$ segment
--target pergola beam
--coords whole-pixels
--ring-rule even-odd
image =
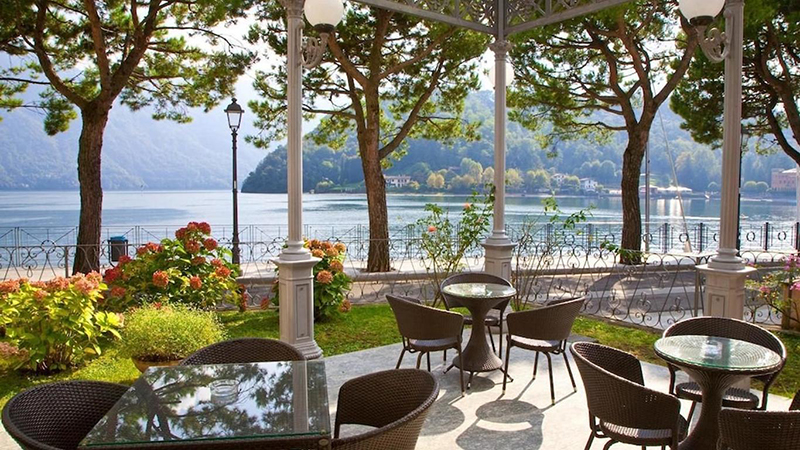
[[[538,18],[532,19],[529,16],[524,22],[513,24],[508,24],[506,30],[506,36],[517,33],[527,31],[531,29],[556,23],[597,12],[601,10],[625,3],[631,0],[593,0],[586,4],[579,6],[567,7],[565,2],[557,0],[511,0],[509,6],[514,7],[513,3],[535,4],[542,1],[546,3],[546,7],[543,14],[540,14]],[[552,3],[559,3],[561,9],[554,12]],[[513,22],[513,14],[509,14],[509,22]]]
[[[458,6],[461,2],[453,1],[452,3],[451,14],[444,13],[422,8],[418,6],[404,2],[392,0],[355,0],[355,2],[364,4],[387,10],[408,14],[431,20],[440,22],[492,35],[496,33],[494,28],[490,25],[465,19],[459,13]]]

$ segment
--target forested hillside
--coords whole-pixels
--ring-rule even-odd
[[[433,141],[408,139],[408,153],[384,172],[388,175],[410,175],[413,181],[408,190],[465,192],[492,178],[493,152],[493,97],[491,92],[483,91],[470,95],[467,101],[466,120],[481,122],[480,140],[472,142],[458,141],[450,146]],[[600,143],[591,140],[561,141],[553,148],[542,148],[536,135],[515,123],[510,123],[507,132],[508,151],[507,160],[509,187],[511,191],[534,191],[549,187],[549,177],[556,173],[592,178],[608,189],[619,188],[621,162],[626,136],[621,132]],[[713,190],[720,180],[721,150],[694,143],[688,133],[680,127],[682,120],[666,107],[662,109],[663,129],[658,118],[650,140],[651,168],[654,184],[664,186],[672,184],[672,171],[667,149],[671,153],[680,185],[699,191]],[[307,137],[304,146],[304,188],[320,191],[359,190],[363,177],[355,140],[352,135],[341,151],[335,151],[324,145],[317,145]],[[243,184],[244,192],[286,192],[286,149],[282,145],[264,158]],[[743,179],[769,182],[772,168],[793,168],[793,162],[781,152],[766,156],[757,154],[752,150],[745,154],[742,165]]]
[[[103,186],[108,189],[214,189],[229,188],[231,180],[231,138],[224,113],[220,110],[207,114],[197,111],[192,122],[187,124],[153,120],[147,110],[134,113],[122,105],[112,110],[104,141],[103,158]],[[67,132],[48,137],[42,127],[43,116],[32,110],[17,110],[3,114],[0,123],[0,189],[58,190],[77,189],[77,151],[80,126],[75,121]],[[241,173],[247,174],[264,155],[263,151],[252,148],[240,139],[239,164]]]

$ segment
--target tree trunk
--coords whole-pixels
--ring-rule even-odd
[[[367,266],[367,272],[386,272],[390,270],[388,221],[388,215],[386,199],[386,187],[379,156],[377,135],[371,136],[374,132],[367,132],[366,142],[360,143],[362,164],[365,180],[369,220],[369,248]]]
[[[624,153],[623,160],[621,188],[623,216],[623,223],[621,247],[621,263],[626,264],[638,264],[641,260],[641,229],[642,223],[639,196],[639,182],[642,164],[646,146],[648,142],[648,132],[639,131],[629,134],[628,144]]]
[[[73,273],[86,273],[99,270],[100,265],[99,260],[101,240],[101,226],[103,193],[101,183],[101,154],[104,130],[108,120],[109,109],[92,105],[82,111],[82,131],[79,139],[78,172],[81,202],[77,247],[74,258]]]

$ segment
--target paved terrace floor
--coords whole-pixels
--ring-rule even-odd
[[[443,374],[441,353],[432,354],[433,371],[439,380],[441,392],[428,417],[417,445],[417,449],[436,449],[495,450],[514,449],[579,450],[584,448],[589,432],[586,402],[577,368],[572,364],[578,386],[577,392],[573,392],[562,357],[553,358],[556,404],[551,406],[546,360],[542,357],[536,380],[531,381],[534,353],[515,349],[512,353],[510,372],[515,381],[509,384],[506,393],[502,394],[502,376],[499,371],[474,377],[472,388],[465,396],[461,397],[457,369]],[[326,358],[332,422],[339,388],[346,380],[375,371],[393,368],[401,349],[400,343],[387,346]],[[643,363],[646,386],[666,392],[668,386],[668,372],[665,367]],[[788,410],[790,399],[771,395],[769,409]],[[0,449],[19,449],[4,431],[0,429]],[[417,358],[406,355],[403,367],[413,367]],[[607,440],[596,439],[591,449],[602,449]],[[639,447],[616,444],[613,449],[639,449]],[[682,413],[686,417],[690,404],[684,401]],[[358,430],[345,428],[343,432],[354,432]],[[583,339],[576,336],[573,340]]]

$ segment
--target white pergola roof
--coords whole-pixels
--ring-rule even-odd
[[[630,0],[497,0],[493,1],[475,0],[355,0],[357,2],[385,9],[409,14],[489,34],[501,39],[511,34],[528,30],[536,27],[554,23],[591,13],[619,4],[625,3]]]

